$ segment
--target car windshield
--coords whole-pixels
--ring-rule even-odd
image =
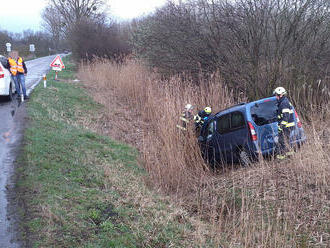
[[[277,120],[277,101],[275,100],[266,100],[263,102],[254,104],[251,108],[251,115],[255,123],[259,126],[260,126],[278,121]]]

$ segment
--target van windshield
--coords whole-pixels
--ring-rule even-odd
[[[266,99],[266,101],[259,103],[254,104],[251,108],[251,115],[254,122],[259,126],[272,123],[277,121],[277,101],[275,100],[271,100],[267,101]]]

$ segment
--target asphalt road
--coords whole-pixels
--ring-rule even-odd
[[[25,121],[25,102],[21,103],[20,101],[15,99],[14,101],[8,102],[1,100],[0,103],[0,248],[12,248],[23,247],[21,243],[17,239],[18,236],[16,232],[15,223],[17,219],[15,212],[15,195],[12,189],[14,185],[13,179],[14,169],[14,163],[18,154],[23,134]],[[26,84],[27,94],[30,94],[33,89],[39,82],[43,82],[42,79],[43,74],[47,73],[50,68],[50,64],[55,57],[54,55],[40,58],[26,62],[28,73],[26,77]]]

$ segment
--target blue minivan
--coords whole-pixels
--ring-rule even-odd
[[[209,118],[202,128],[198,139],[204,159],[213,165],[217,163],[223,164],[224,163],[239,162],[244,166],[248,165],[253,161],[258,159],[260,155],[265,156],[271,156],[277,153],[278,134],[277,115],[277,102],[276,97],[269,97],[252,102],[239,104],[221,111]],[[303,128],[296,111],[295,111],[295,127],[291,133],[290,138],[290,146],[299,148],[306,138]]]

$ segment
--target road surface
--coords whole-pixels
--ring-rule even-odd
[[[13,179],[14,167],[14,162],[19,151],[23,134],[25,118],[25,102],[22,103],[16,99],[10,102],[0,101],[0,248],[9,248],[24,247],[17,240],[18,236],[15,229],[15,221],[18,217],[15,213],[15,196],[12,189],[14,185]],[[28,73],[26,77],[26,84],[27,94],[30,94],[33,89],[40,81],[43,75],[50,69],[49,65],[55,57],[55,55],[44,57],[26,62]]]

